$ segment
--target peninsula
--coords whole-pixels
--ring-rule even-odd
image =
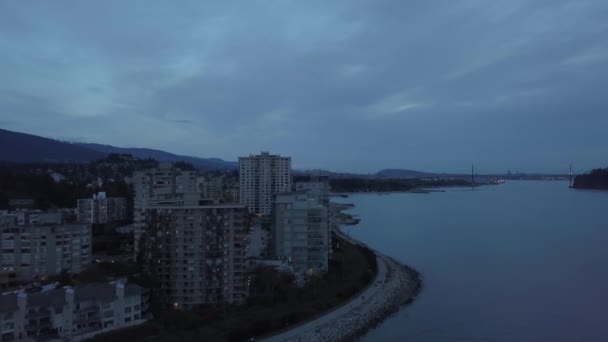
[[[608,190],[608,168],[597,168],[599,169],[594,169],[588,173],[576,176],[573,183],[572,188],[579,189],[587,189]]]

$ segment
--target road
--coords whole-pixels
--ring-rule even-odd
[[[349,313],[361,305],[363,305],[365,301],[378,293],[383,288],[379,284],[385,282],[387,275],[387,265],[383,258],[377,254],[377,259],[378,271],[373,283],[362,293],[354,299],[334,310],[314,320],[279,334],[262,340],[265,342],[277,342],[289,340],[309,331],[318,329],[320,327]],[[357,241],[353,241],[350,239],[352,243],[358,243]]]

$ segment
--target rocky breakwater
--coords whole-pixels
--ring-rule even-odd
[[[361,303],[355,304],[346,304],[352,306],[351,310],[336,319],[322,324],[315,328],[288,339],[288,341],[350,341],[360,336],[398,310],[402,306],[412,302],[421,289],[421,280],[417,271],[401,264],[386,256],[378,254],[378,260],[386,265],[386,272],[383,280],[377,280],[373,286],[378,288],[371,296],[363,299]]]

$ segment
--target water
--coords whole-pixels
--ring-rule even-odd
[[[350,212],[361,216],[363,222],[347,230],[351,235],[419,270],[423,278],[423,291],[412,305],[402,309],[364,337],[365,341],[608,341],[608,192],[570,190],[565,182],[511,181],[499,186],[488,186],[475,191],[449,189],[443,193],[421,194],[355,195],[346,200],[357,206]]]

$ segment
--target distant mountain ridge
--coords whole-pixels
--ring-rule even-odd
[[[238,168],[238,163],[217,158],[202,158],[178,155],[164,151],[144,148],[122,148],[109,145],[86,143],[73,143],[60,141],[29,134],[0,129],[0,161],[18,163],[84,163],[104,158],[111,153],[130,154],[137,158],[143,159],[150,158],[163,162],[173,162],[182,161],[190,163],[199,169],[208,170],[233,170]]]
[[[0,129],[0,160],[3,161],[21,163],[33,163],[37,162],[52,163],[70,163],[68,162],[80,163],[87,162],[105,157],[104,153],[73,144],[29,134]]]
[[[106,145],[91,143],[77,143],[77,145],[93,150],[108,154],[113,153],[131,154],[135,157],[142,159],[150,158],[162,162],[173,162],[182,161],[190,163],[196,167],[202,169],[227,170],[238,169],[238,162],[227,161],[217,158],[202,158],[189,156],[179,155],[160,150],[145,148],[123,148],[110,145]]]

